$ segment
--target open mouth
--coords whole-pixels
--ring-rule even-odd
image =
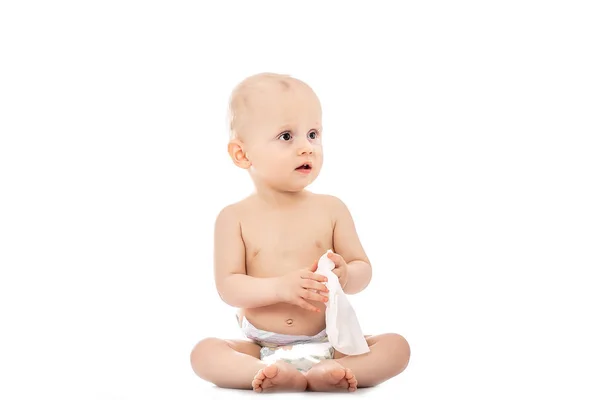
[[[313,168],[312,167],[310,164],[306,163],[296,168],[296,170],[302,170],[309,171]]]

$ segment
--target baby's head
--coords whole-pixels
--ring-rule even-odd
[[[262,73],[247,78],[237,85],[232,92],[229,105],[229,118],[230,140],[228,148],[229,154],[236,165],[249,171],[256,185],[267,186],[279,191],[300,191],[315,180],[321,169],[323,158],[321,142],[322,126],[320,101],[312,89],[305,83],[291,76],[269,73]],[[310,168],[302,167],[305,163]]]

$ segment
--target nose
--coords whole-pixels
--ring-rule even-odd
[[[298,155],[307,155],[305,154],[311,155],[313,152],[313,148],[312,143],[307,139],[305,139],[299,143],[298,151]]]

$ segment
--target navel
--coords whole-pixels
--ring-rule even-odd
[[[287,325],[290,326],[293,324],[293,320],[291,319],[287,319],[286,322]]]

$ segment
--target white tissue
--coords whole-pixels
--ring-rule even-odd
[[[370,351],[366,340],[363,334],[355,312],[341,286],[337,277],[332,271],[336,265],[326,256],[333,251],[329,250],[318,260],[318,266],[315,273],[320,274],[329,278],[325,284],[329,290],[329,299],[326,305],[326,331],[330,343],[337,350],[347,355],[356,355],[366,353]]]

